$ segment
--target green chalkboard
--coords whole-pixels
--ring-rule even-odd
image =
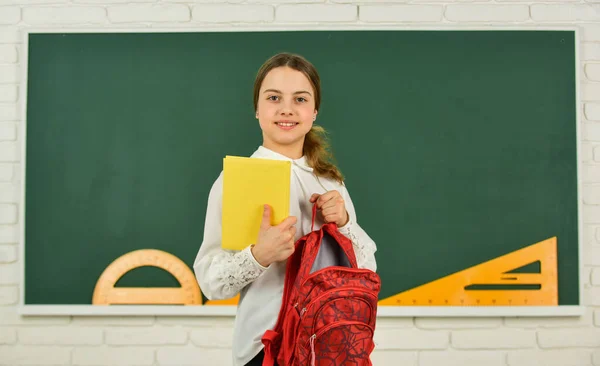
[[[322,76],[323,100],[318,122],[330,132],[333,149],[356,207],[360,224],[378,244],[377,261],[382,282],[381,299],[554,236],[558,242],[559,305],[579,305],[579,258],[575,31],[353,31],[114,33],[32,33],[28,35],[25,182],[25,305],[90,305],[94,286],[103,270],[119,256],[140,248],[160,248],[180,258],[191,268],[202,239],[206,203],[210,187],[219,174],[225,154],[249,156],[262,141],[252,105],[252,84],[258,67],[271,55],[284,50],[302,54],[314,63]],[[119,281],[118,286],[177,286],[175,278],[159,269],[148,267],[130,272]]]

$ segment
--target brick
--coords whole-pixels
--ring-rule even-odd
[[[546,21],[595,21],[600,19],[600,12],[598,12],[598,6],[594,4],[575,4],[571,5],[555,4],[537,4],[535,5],[531,5],[531,18],[535,21],[541,22]]]
[[[108,365],[113,366],[154,365],[154,358],[155,349],[148,347],[102,347],[78,347],[73,350],[72,359],[73,364],[82,366],[89,365]],[[198,363],[198,359],[204,361],[204,357],[200,357],[194,360],[189,360]]]
[[[580,34],[580,40],[583,42],[595,42],[600,41],[600,25],[596,24],[583,24],[579,23]]]
[[[584,225],[583,228],[583,239],[585,244],[592,244],[590,245],[596,244],[596,243],[600,237],[600,226],[596,225]]]
[[[0,104],[0,121],[13,121],[18,119],[18,108],[16,102],[15,104],[11,103],[7,103],[9,104]]]
[[[22,316],[17,313],[17,308],[10,306],[2,306],[0,309],[0,323],[2,326],[11,325],[39,325],[62,324],[68,324],[70,319],[69,316]]]
[[[66,365],[70,364],[70,358],[71,348],[67,347],[43,346],[28,346],[18,345],[14,346],[0,346],[1,363],[8,365],[34,365],[38,366],[43,365]]]
[[[557,348],[580,347],[600,347],[600,329],[592,329],[586,328],[578,329],[562,328],[564,329],[542,330],[538,330],[538,341],[540,348]]]
[[[13,142],[0,142],[0,162],[14,162],[19,160],[19,147],[17,143]],[[0,205],[0,223],[8,223],[2,221],[2,209]]]
[[[99,345],[103,343],[103,332],[101,328],[80,327],[68,326],[55,326],[51,327],[23,327],[18,330],[18,338],[20,344],[31,345]]]
[[[426,351],[420,352],[419,359],[419,366],[440,366],[438,365],[451,366],[480,365],[491,366],[505,366],[505,353],[501,351]]]
[[[360,6],[359,19],[366,22],[426,22],[428,21],[435,22],[443,20],[443,5],[379,5]]]
[[[531,330],[507,329],[493,329],[491,330],[456,330],[451,333],[451,343],[454,348],[459,349],[502,349],[525,348],[536,347],[536,336],[535,331]]]
[[[418,353],[416,352],[405,351],[385,350],[378,350],[377,346],[371,355],[371,361],[373,365],[390,365],[413,366],[419,366],[418,359]]]
[[[583,208],[583,219],[585,223],[600,223],[600,206],[594,205],[584,205]]]
[[[0,123],[0,141],[15,141],[17,138],[17,125],[14,123]]]
[[[600,244],[600,226],[592,225],[587,225],[583,227],[590,230],[593,230],[594,235],[592,237],[591,235],[584,237],[584,243],[587,244],[595,245]],[[584,235],[588,235],[586,231],[584,229]]]
[[[582,195],[584,204],[592,205],[593,204],[599,204],[600,202],[600,185],[595,184],[593,185],[584,185]]]
[[[154,2],[151,0],[71,0],[73,3],[78,4],[98,4],[102,5],[109,4],[118,4],[141,3],[145,3]],[[169,1],[172,2],[186,2],[186,0],[177,0],[175,1]],[[170,2],[168,1],[161,1],[164,2]],[[197,0],[195,1],[199,1],[201,0]]]
[[[13,204],[0,204],[0,224],[9,224],[16,223],[17,221],[17,206]]]
[[[582,251],[583,253],[583,264],[587,266],[600,266],[600,245],[588,245],[584,246]]]
[[[600,81],[600,63],[598,64],[589,64],[585,65],[584,72],[587,79],[593,81]]]
[[[588,141],[600,141],[600,123],[594,122],[583,122],[582,125],[582,132],[583,140]]]
[[[152,317],[140,316],[130,317],[112,316],[108,317],[86,316],[73,316],[72,321],[74,325],[86,325],[113,326],[137,326],[146,327],[154,324],[154,318]]]
[[[0,65],[0,83],[17,83],[20,77],[19,74],[20,70],[18,66],[19,65],[15,65],[10,64],[6,65]]]
[[[5,305],[14,305],[18,303],[19,299],[19,290],[18,286],[0,286],[0,305],[4,306]]]
[[[356,21],[358,13],[358,7],[354,5],[344,4],[309,4],[287,5],[288,4],[278,6],[275,11],[275,19],[279,22],[345,22]]]
[[[13,27],[0,27],[0,43],[21,43],[21,37],[18,30]],[[20,16],[20,10],[19,12],[19,18]],[[0,11],[2,10],[0,7]]]
[[[108,7],[108,17],[111,22],[116,23],[139,22],[186,22],[190,20],[190,11],[187,5],[180,4],[134,4],[130,5],[121,5]]]
[[[488,21],[503,22],[507,21],[514,22],[523,22],[529,20],[529,6],[525,5],[499,5],[465,4],[451,4],[446,7],[445,17],[450,21],[467,22],[490,22]]]
[[[19,240],[18,237],[18,227],[16,226],[0,226],[0,244],[6,244],[15,243]],[[2,172],[2,170],[0,167],[0,172]]]
[[[591,143],[583,142],[581,144],[581,153],[580,157],[583,162],[590,162],[594,160],[594,149],[600,146],[600,145],[596,145]]]
[[[415,318],[415,324],[417,328],[428,329],[459,329],[482,328],[494,328],[502,326],[502,318],[439,318]]]
[[[161,347],[156,351],[157,362],[162,366],[197,366],[200,359],[203,365],[227,365],[231,364],[231,351],[223,349],[206,349],[189,346],[167,346]]]
[[[595,206],[588,205],[584,205],[583,208],[583,221],[588,224],[592,223],[597,224],[595,223],[600,223],[600,206],[594,205]],[[584,172],[588,171],[589,173],[589,170],[584,168]],[[586,260],[586,258],[583,259]],[[585,263],[588,264],[590,263]]]
[[[511,366],[592,366],[592,352],[589,350],[570,350],[566,349],[554,350],[541,350],[528,350],[510,351],[507,357],[508,365]]]
[[[102,344],[102,330],[99,328],[92,328],[74,327],[66,325],[62,326],[51,326],[35,327],[29,326],[18,328],[18,336],[20,344],[29,345],[79,345]]]
[[[246,23],[263,22],[271,22],[274,18],[274,8],[269,5],[248,5],[226,4],[208,4],[194,6],[192,10],[192,19],[194,22],[215,23],[219,23],[242,22]]]
[[[600,366],[600,350],[598,350],[594,352],[592,356],[592,361],[594,366]]]
[[[581,59],[584,61],[600,61],[600,43],[582,43],[581,46]],[[600,8],[598,8],[598,12],[600,13]],[[598,19],[600,22],[600,15]]]
[[[0,45],[0,63],[16,63],[18,60],[17,49],[15,46],[9,45]]]
[[[590,283],[594,286],[600,286],[600,268],[594,268],[591,273],[591,278]]]
[[[588,141],[600,141],[600,123],[592,122],[584,122],[582,125],[582,130],[583,140]]]
[[[80,24],[102,24],[107,22],[105,9],[101,7],[81,6],[75,6],[71,5],[67,7],[52,7],[48,6],[32,7],[25,7],[23,10],[23,21],[30,25],[42,25],[46,24],[51,25]]]
[[[593,84],[591,83],[585,83],[585,82],[581,84],[581,99],[584,101],[600,102],[600,83]]]
[[[105,343],[109,345],[169,345],[186,344],[188,339],[188,333],[187,329],[180,327],[153,327],[151,328],[135,328],[131,329],[127,328],[117,328],[107,329],[105,332]]]
[[[201,317],[193,316],[195,317],[181,316],[156,316],[156,324],[169,325],[177,325],[197,327],[201,327],[230,328],[234,326],[235,322],[235,318],[231,317]],[[600,226],[598,229],[600,230]]]
[[[224,328],[218,327],[205,327],[201,328],[194,328],[190,333],[190,340],[195,345],[206,348],[232,348],[233,331],[233,327],[228,327]]]
[[[586,103],[584,107],[584,111],[586,119],[592,121],[600,121],[600,103]],[[596,126],[596,129],[600,129],[600,127]]]
[[[583,272],[581,276],[581,281],[584,286],[588,286],[591,285],[591,278],[592,268],[590,267],[584,267],[582,272]]]
[[[600,161],[600,146],[594,146],[593,155],[594,162]]]
[[[584,287],[583,297],[584,299],[584,305],[600,306],[600,287],[593,287],[587,286],[589,287]]]
[[[377,319],[377,329],[388,328],[392,328],[396,329],[401,328],[414,328],[414,323],[413,318],[409,317],[392,318],[386,317],[382,317],[384,318]]]
[[[16,102],[18,99],[18,91],[17,86],[9,85],[0,85],[0,101],[1,103],[10,102]]]
[[[0,264],[0,285],[15,285],[19,283],[19,276],[20,278],[18,263],[11,263],[9,264]]]
[[[17,342],[17,334],[16,329],[6,328],[7,327],[2,327],[0,332],[0,346],[2,345],[13,344]],[[1,362],[3,360],[1,359],[0,359]]]
[[[326,0],[271,0],[267,1],[263,0],[246,0],[245,2],[250,4],[254,3],[265,4],[263,3],[276,4],[289,4],[310,3],[322,3]],[[351,1],[339,1],[335,0],[331,3],[336,3],[353,2]],[[219,0],[200,0],[206,2],[215,2]],[[245,0],[236,0],[234,1],[227,1],[230,2],[242,2]]]
[[[0,264],[12,263],[17,261],[17,246],[15,245],[0,245]]]
[[[600,327],[600,309],[598,309],[594,311],[594,324],[596,327]]]
[[[21,9],[16,6],[0,6],[0,25],[4,25],[17,24],[21,19]]]
[[[377,328],[375,332],[374,339],[378,349],[386,350],[387,349],[407,350],[446,349],[449,344],[449,332],[434,330],[429,331],[413,329],[409,329]],[[401,338],[401,342],[397,341]]]

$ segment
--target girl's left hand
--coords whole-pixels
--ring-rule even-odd
[[[322,194],[313,194],[310,198],[310,203],[317,203],[317,208],[321,210],[326,223],[333,222],[339,227],[346,225],[349,220],[349,216],[345,206],[344,200],[340,193],[336,190],[332,190]]]

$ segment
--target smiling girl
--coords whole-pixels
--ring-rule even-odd
[[[221,210],[223,173],[217,179],[209,192],[203,241],[194,263],[194,270],[201,289],[208,299],[225,299],[240,295],[235,324],[233,344],[233,366],[262,365],[264,354],[261,339],[265,331],[274,327],[281,307],[287,258],[293,253],[295,241],[311,231],[312,207],[315,202],[320,213],[314,225],[317,230],[322,223],[335,222],[340,232],[352,241],[359,267],[376,271],[375,243],[358,224],[355,210],[341,173],[333,163],[323,128],[313,124],[317,117],[321,99],[320,78],[314,66],[302,56],[282,52],[270,58],[259,69],[254,86],[254,106],[264,140],[251,157],[267,159],[287,160],[292,162],[290,216],[277,225],[270,226],[271,208],[266,204],[257,243],[247,243],[246,249],[239,251],[229,251],[221,248]]]

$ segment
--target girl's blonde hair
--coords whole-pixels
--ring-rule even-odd
[[[331,151],[327,133],[323,127],[314,124],[305,137],[303,148],[303,153],[306,157],[308,164],[313,168],[316,175],[333,179],[343,184],[343,176],[334,163],[334,158]],[[254,92],[253,98],[255,111],[257,110],[258,100],[261,85],[268,72],[277,67],[288,67],[301,72],[307,77],[314,91],[315,109],[319,111],[321,97],[320,78],[316,69],[310,62],[300,55],[288,53],[279,53],[268,59],[259,69],[254,84]]]

